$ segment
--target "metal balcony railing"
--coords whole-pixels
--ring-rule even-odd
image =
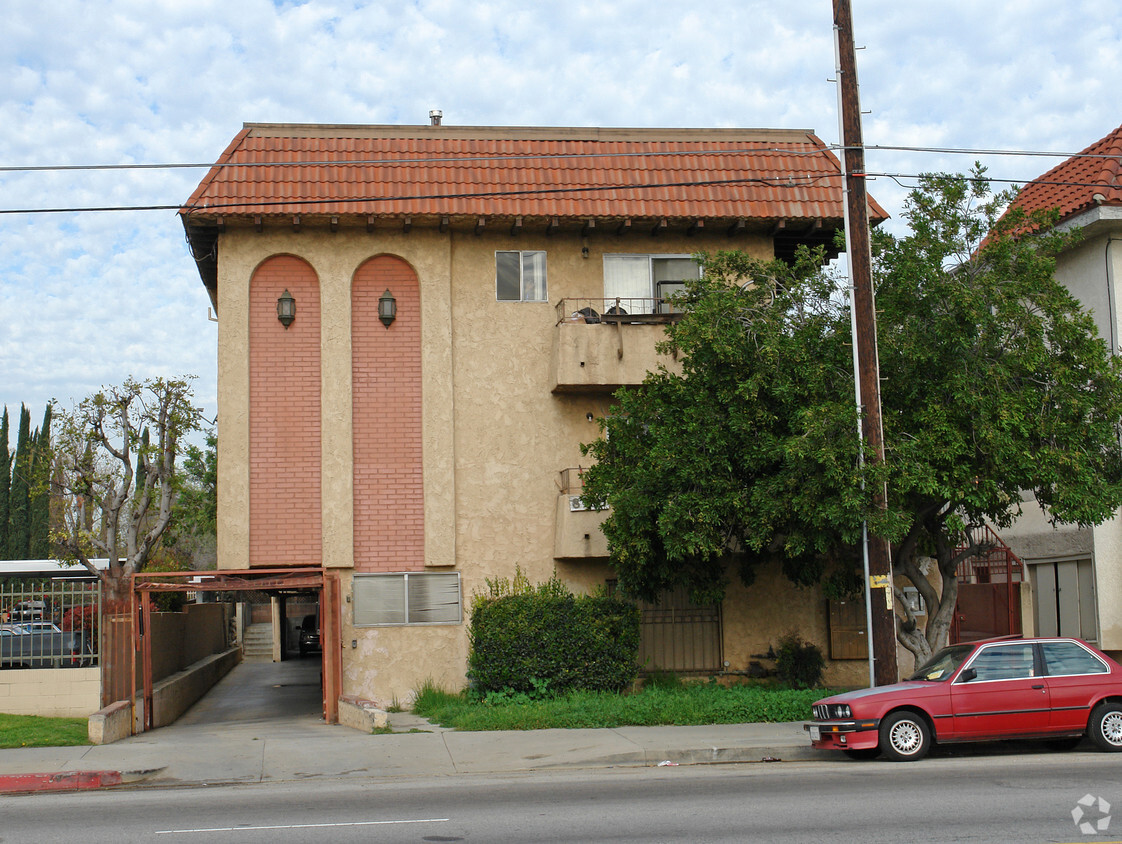
[[[564,298],[556,306],[558,324],[569,322],[593,324],[663,324],[676,321],[681,318],[681,313],[669,298],[634,298],[617,297],[613,298]]]

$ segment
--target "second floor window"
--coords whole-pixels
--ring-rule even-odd
[[[673,255],[618,254],[604,256],[604,291],[606,299],[632,300],[633,307],[638,307],[640,300],[661,300],[681,292],[687,279],[696,279],[700,277],[700,267],[692,257],[684,255]]]
[[[496,256],[496,293],[498,301],[515,301],[542,302],[547,301],[546,257],[545,251],[497,251]]]

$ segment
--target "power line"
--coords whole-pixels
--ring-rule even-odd
[[[405,158],[339,159],[219,162],[199,163],[58,165],[0,165],[0,173],[151,170],[168,169],[198,169],[303,167],[437,165],[458,165],[474,163],[494,163],[542,160],[558,161],[567,160],[591,160],[605,158],[639,158],[756,155],[771,153],[793,156],[815,156],[834,147],[828,146],[795,149],[781,147],[727,148],[705,148],[690,150],[651,150],[631,152],[511,154],[456,156],[439,155]]]
[[[682,157],[776,154],[796,156],[816,156],[823,151],[844,152],[847,148],[841,144],[829,144],[809,150],[778,147],[761,147],[737,149],[707,148],[688,150],[588,153],[557,153],[475,156],[447,156],[400,158],[302,160],[228,162],[194,162],[54,165],[0,165],[0,173],[78,172],[152,170],[300,167],[435,165],[446,164],[513,162],[539,160],[592,160],[601,158]],[[993,156],[1118,159],[1117,155],[1093,153],[1028,150],[983,149],[889,145],[862,145],[864,151],[890,151],[958,155],[989,155]]]
[[[984,155],[1034,157],[1054,157],[1066,159],[1076,158],[1097,159],[1119,159],[1118,154],[1084,153],[1086,152],[1073,153],[1046,151],[1021,150],[980,149],[903,146],[887,145],[866,145],[862,148],[866,151],[892,151],[915,152],[936,154],[975,155]],[[836,149],[843,149],[839,145]]]
[[[202,206],[189,206],[181,203],[171,204],[29,208],[0,208],[0,215],[105,212],[170,211],[182,210],[215,212],[228,208],[272,208],[284,206],[318,206],[369,203],[381,204],[395,202],[541,196],[597,192],[653,190],[663,188],[757,184],[777,189],[804,188],[823,181],[841,179],[841,173],[817,173],[772,177],[749,177],[713,180],[693,180],[637,184],[620,183],[603,185],[567,186],[552,188],[520,189],[472,192],[422,194],[407,194],[334,198],[305,198],[293,197],[277,200],[240,200]],[[1112,189],[1118,186],[1110,183],[1034,179],[1031,184],[1063,187]],[[887,178],[906,188],[914,188],[903,180],[917,180],[928,174],[916,174],[866,171],[864,175],[868,179]],[[1010,179],[985,176],[987,182],[1011,185],[1025,184],[1024,180]]]
[[[750,176],[729,179],[687,180],[638,184],[621,183],[446,193],[319,198],[290,197],[276,200],[259,200],[243,199],[224,203],[189,206],[182,203],[103,206],[68,206],[29,208],[0,208],[0,215],[156,211],[217,211],[227,208],[267,208],[285,206],[314,206],[442,200],[477,199],[652,190],[664,188],[756,184],[774,188],[800,188],[843,177],[840,172],[818,172],[768,177]],[[264,163],[260,166],[305,166],[423,163],[427,164],[568,157],[584,158],[619,157],[598,153],[578,156],[518,156],[476,157],[469,159],[412,159],[356,162],[352,161]],[[1112,189],[1118,187],[1113,183],[1032,179],[1032,184],[1062,187]],[[906,188],[916,187],[903,181],[921,179],[925,173],[876,172],[867,170],[864,174],[868,179],[887,178]],[[117,165],[67,166],[63,169],[120,169],[215,166],[182,164],[178,165]],[[979,154],[985,151],[926,147],[863,147],[867,149],[885,149],[972,154]],[[985,181],[1008,185],[1026,184],[1025,180],[987,176]],[[1009,155],[1059,156],[1068,154],[1025,151],[994,151]],[[737,154],[747,151],[723,151],[691,152],[696,155]],[[684,155],[680,152],[637,153],[633,155]],[[1114,159],[1119,156],[1095,155],[1086,157]],[[0,167],[0,171],[12,172],[21,168]],[[222,166],[252,166],[245,164],[227,164]],[[40,171],[59,168],[32,168]],[[820,153],[822,149],[817,149],[807,155]]]
[[[0,214],[37,213],[64,213],[94,211],[126,211],[181,210],[214,212],[227,208],[264,208],[286,206],[315,206],[363,203],[386,203],[403,201],[444,200],[571,194],[596,192],[651,190],[665,188],[733,185],[754,183],[777,188],[797,188],[810,186],[819,181],[839,177],[838,173],[825,173],[774,177],[745,177],[725,179],[675,181],[638,184],[624,183],[544,188],[425,194],[412,194],[327,198],[303,198],[293,197],[276,200],[238,200],[225,203],[210,203],[200,206],[189,206],[184,204],[166,205],[77,207],[64,207],[29,209],[0,209]]]

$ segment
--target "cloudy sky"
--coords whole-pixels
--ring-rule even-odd
[[[79,165],[183,165],[212,163],[245,122],[426,123],[429,109],[443,109],[445,124],[658,127],[748,127],[813,129],[828,143],[838,142],[831,1],[689,3],[673,0],[431,0],[368,2],[336,0],[5,0],[0,72],[0,401],[14,416],[25,402],[36,425],[49,398],[68,406],[100,386],[139,376],[196,374],[196,398],[211,419],[216,412],[215,324],[173,208],[187,198],[205,168],[49,169]],[[1116,88],[1122,76],[1122,20],[1116,0],[927,0],[852,0],[866,144],[983,151],[972,154],[877,150],[867,153],[868,170],[885,174],[870,189],[894,216],[917,172],[964,171],[978,158],[995,178],[1025,182],[1059,162],[1059,158],[995,154],[995,150],[1075,153],[1122,124]],[[156,211],[51,211],[105,206],[157,206]]]

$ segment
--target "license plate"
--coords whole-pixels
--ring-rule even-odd
[[[809,730],[811,740],[814,742],[819,741],[821,737],[821,732],[819,726],[811,726]]]

